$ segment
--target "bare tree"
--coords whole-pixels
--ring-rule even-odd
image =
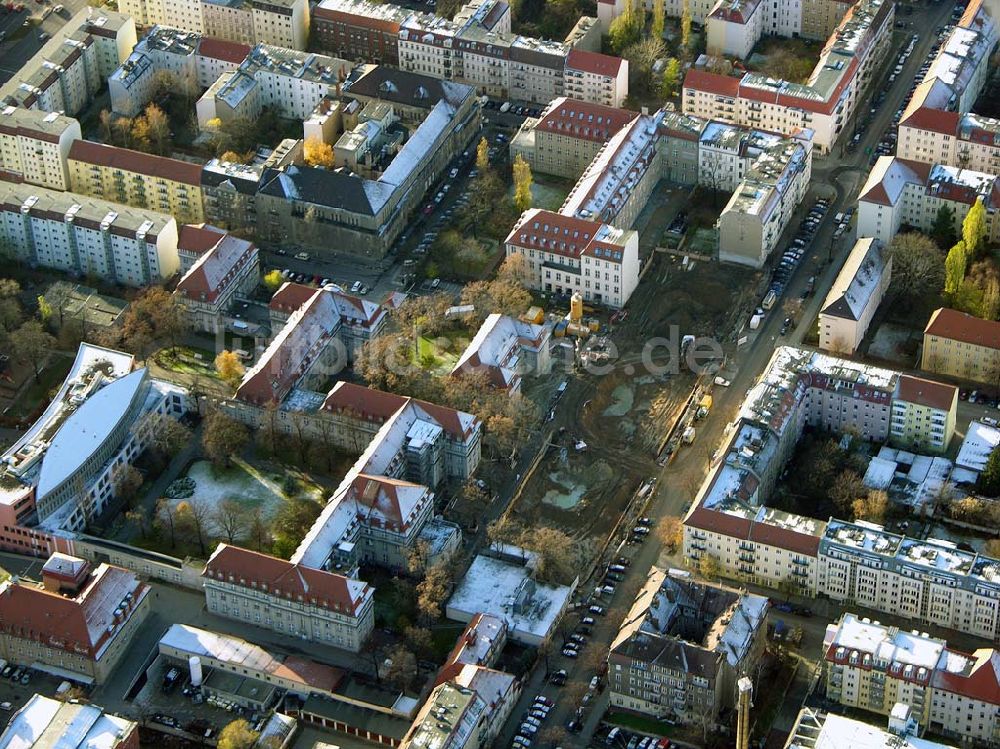
[[[237,500],[229,498],[220,502],[211,515],[211,519],[229,543],[233,543],[244,535],[247,529],[249,518],[247,508]]]
[[[176,530],[175,526],[176,516],[176,511],[169,498],[161,497],[156,504],[155,515],[157,519],[167,530],[169,534],[171,548],[176,548]]]
[[[207,525],[211,518],[211,509],[203,500],[194,497],[179,502],[175,514],[175,523],[180,523],[188,527],[196,536],[201,554],[206,555]]]

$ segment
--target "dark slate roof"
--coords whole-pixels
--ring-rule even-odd
[[[466,85],[437,79],[424,75],[383,66],[368,68],[361,66],[353,71],[343,86],[344,94],[380,99],[387,102],[430,109],[443,98],[453,104],[459,103],[475,92],[473,88]]]
[[[259,193],[288,200],[296,200],[332,208],[338,208],[356,213],[374,216],[376,212],[365,189],[367,180],[346,173],[318,168],[291,166],[283,170],[271,168],[265,169],[260,184]]]

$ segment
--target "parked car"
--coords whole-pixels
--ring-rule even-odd
[[[592,614],[600,616],[605,615],[606,611],[604,607],[596,604],[589,606],[588,611]]]
[[[552,674],[549,678],[550,683],[555,685],[560,686],[566,683],[567,678],[568,674],[564,669],[560,669]]]
[[[562,649],[562,655],[568,658],[575,659],[579,656],[579,651],[571,649],[567,647]]]

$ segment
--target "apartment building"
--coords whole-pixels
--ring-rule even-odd
[[[960,231],[962,222],[971,207],[980,200],[987,210],[987,242],[1000,240],[1000,222],[996,219],[1000,193],[996,175],[959,167],[910,161],[891,156],[881,156],[872,169],[858,199],[858,236],[876,237],[885,244],[889,243],[903,225],[925,232],[929,231],[941,207],[946,206],[953,210],[956,230]]]
[[[667,17],[681,18],[686,7],[693,21],[707,30],[709,51],[725,49],[718,43],[730,40],[734,45],[721,54],[736,55],[748,45],[750,49],[764,35],[824,40],[830,36],[853,4],[853,0],[763,0],[744,3],[725,0],[721,3],[716,0],[647,0],[643,6],[651,13],[653,2],[662,2]],[[606,35],[612,21],[625,10],[627,0],[598,0],[598,17]]]
[[[920,383],[900,385],[897,373],[817,353],[781,347],[748,395],[717,461],[684,521],[684,556],[693,562],[708,554],[717,559],[725,576],[774,588],[794,588],[803,596],[821,595],[846,604],[852,604],[993,639],[999,634],[1000,561],[960,550],[949,541],[921,541],[885,532],[881,526],[865,522],[826,521],[794,515],[765,506],[804,426],[850,435],[880,443],[890,439],[894,396],[902,390],[902,397],[923,402],[926,396],[908,394],[912,387],[924,393]]]
[[[504,315],[494,313],[489,315],[480,327],[476,335],[459,357],[451,372],[452,376],[459,375],[484,375],[491,386],[515,393],[520,392],[523,376],[547,374],[551,368],[549,349],[552,328],[546,325],[537,325]]]
[[[948,647],[946,642],[917,631],[908,632],[845,612],[837,623],[829,625],[824,639],[827,697],[843,705],[890,716],[896,703],[905,705],[922,730],[992,746],[1000,735],[1000,656],[996,649],[980,649],[970,655]]]
[[[263,170],[263,165],[245,165],[213,159],[204,164],[201,175],[201,186],[204,204],[206,221],[228,230],[254,225],[256,221],[256,196]]]
[[[305,0],[248,0],[247,4],[252,18],[254,40],[274,46],[297,50],[305,50],[308,45],[311,24],[310,17],[310,4]]]
[[[925,371],[969,381],[994,384],[1000,371],[1000,323],[985,320],[948,308],[938,308],[931,316],[924,330],[921,367]]]
[[[222,230],[207,225],[203,227],[188,226],[183,231],[189,233],[196,232],[204,235],[204,244],[209,246],[177,284],[174,294],[180,305],[185,309],[189,323],[192,329],[216,334],[225,330],[228,322],[227,318],[237,298],[248,298],[260,283],[260,268],[259,251],[254,243],[236,237]]]
[[[884,442],[889,438],[892,396],[898,376],[895,372],[795,348],[779,347],[756,384],[752,387],[735,421],[735,427],[718,453],[722,456],[704,483],[685,521],[684,556],[697,561],[704,553],[717,557],[727,575],[771,587],[793,584],[806,595],[813,595],[817,584],[817,551],[827,522],[768,508],[765,504],[806,425],[837,433],[849,432],[867,441]]]
[[[559,96],[550,103],[538,118],[527,118],[511,142],[510,148],[512,160],[519,155],[529,163],[533,171],[574,179],[579,177],[613,136],[639,115],[635,112],[599,105]]]
[[[319,48],[350,59],[398,64],[404,71],[465,83],[490,96],[545,104],[562,95],[619,108],[628,94],[628,62],[587,48],[591,34],[575,29],[563,43],[511,34],[511,14],[509,5],[501,0],[475,0],[460,8],[453,20],[389,5],[374,6],[367,0],[323,0],[316,8],[316,40]]]
[[[608,660],[608,682],[611,706],[654,718],[714,726],[721,711],[735,707],[736,680],[753,672],[763,653],[766,639],[766,619],[769,603],[764,597],[695,581],[688,573],[675,570],[666,571],[654,567],[611,644]]]
[[[987,745],[995,745],[1000,739],[1000,653],[994,648],[981,648],[970,654],[951,649],[946,650],[942,666],[935,671],[932,681],[932,686],[929,729],[935,733],[958,739],[969,739]]]
[[[851,7],[827,42],[816,66],[805,84],[791,83],[754,73],[746,73],[740,77],[731,77],[693,69],[686,75],[683,86],[682,105],[685,113],[709,119],[717,119],[791,136],[803,129],[812,130],[815,146],[827,154],[838,141],[864,93],[877,66],[887,53],[891,42],[894,17],[893,3],[882,0],[863,0]]]
[[[328,93],[346,79],[353,66],[344,60],[267,45],[262,44],[255,46],[235,70],[222,73],[196,103],[198,121],[201,128],[208,128],[211,121],[255,120],[265,107],[276,110],[284,117],[302,121],[306,120]]]
[[[0,89],[0,106],[12,105],[47,112],[58,112],[71,116],[76,115],[89,104],[116,67],[127,58],[136,42],[135,24],[130,16],[108,10],[84,7],[45,43]]]
[[[410,135],[389,161],[380,161],[381,172],[366,176],[303,166],[264,169],[255,199],[258,237],[266,243],[291,242],[318,253],[336,252],[374,258],[383,257],[407,227],[413,214],[420,208],[427,189],[446,173],[453,158],[472,147],[474,139],[478,137],[480,112],[478,100],[472,87],[404,72],[388,70],[378,76],[384,84],[383,104],[390,104],[394,111],[397,98],[407,102],[396,122],[406,127]],[[340,91],[346,102],[352,97],[355,88],[368,92],[369,69],[354,70]],[[408,112],[419,113],[419,121],[407,122]]]
[[[85,749],[98,746],[104,749],[140,749],[139,726],[136,722],[119,716],[104,712],[103,708],[95,705],[57,700],[36,693],[29,698],[26,704],[14,713],[0,737],[0,749],[41,749],[45,747],[58,745],[67,749]]]
[[[172,216],[150,210],[140,210],[70,192],[60,192],[25,184],[0,182],[0,246],[7,257],[23,262],[80,275],[92,275],[111,282],[131,286],[144,286],[169,279],[179,268],[177,223]]]
[[[149,613],[150,587],[127,570],[103,563],[94,568],[84,560],[56,553],[43,565],[41,585],[11,578],[0,584],[0,656],[9,662],[59,674],[72,672],[74,680],[89,684],[103,684],[126,653],[134,636]]]
[[[478,749],[483,746],[488,718],[487,705],[477,692],[453,682],[447,682],[435,687],[417,714],[409,730],[400,743],[401,749],[427,749],[431,747],[446,747],[450,749]]]
[[[985,172],[995,174],[1000,173],[1000,120],[971,113],[962,114],[958,112],[922,107],[908,111],[900,123],[896,151],[897,157],[904,160],[962,168],[974,167]]]
[[[222,543],[213,552],[202,573],[208,611],[224,617],[244,621],[259,627],[320,644],[327,644],[357,653],[363,648],[374,626],[374,589],[362,581],[341,575],[292,563],[275,557]]]
[[[622,58],[610,56],[577,48],[570,50],[566,57],[564,87],[565,94],[571,98],[586,102],[591,102],[618,108],[622,107],[628,94],[628,61]]]
[[[978,2],[968,5],[962,17],[945,39],[923,80],[936,81],[946,87],[951,94],[948,108],[963,113],[970,112],[988,80],[990,73],[990,57],[1000,37],[1000,30],[995,19],[991,16],[985,3]]]
[[[824,642],[827,698],[839,704],[889,716],[898,703],[905,705],[921,728],[926,728],[930,719],[933,676],[946,649],[946,642],[917,632],[907,632],[845,612],[837,623],[828,625]]]
[[[397,66],[399,62],[398,39],[401,24],[413,13],[409,9],[390,4],[368,2],[367,0],[321,0],[313,10],[313,39],[317,49],[328,51],[350,60]]]
[[[708,54],[746,59],[750,54],[763,33],[769,3],[764,0],[721,0],[710,12],[706,21]]]
[[[947,450],[955,431],[958,396],[958,387],[907,375],[899,375],[893,395],[892,416],[890,431],[890,443],[921,454],[942,454]]]
[[[190,89],[194,92],[209,87],[224,73],[235,70],[246,58],[252,49],[248,45],[214,38],[191,32],[156,25],[139,42],[128,58],[107,80],[113,112],[130,117],[140,112],[151,99],[162,75],[167,73],[174,86]]]
[[[71,187],[74,192],[128,206],[172,215],[181,223],[200,223],[204,221],[201,187],[201,165],[84,140],[77,140],[71,145],[68,160]]]
[[[528,284],[533,288],[551,293],[564,294],[580,293],[586,301],[614,307],[623,307],[637,285],[639,278],[638,236],[635,231],[618,229],[610,225],[539,209],[530,209],[522,215],[505,240],[505,253],[508,257],[517,254],[526,258],[530,274]]]
[[[862,237],[857,240],[826,297],[819,313],[819,348],[838,355],[852,356],[861,344],[876,311],[891,283],[891,259],[884,250],[881,242],[871,237]]]
[[[952,542],[937,539],[919,540],[888,532],[881,526],[872,523],[831,520],[821,540],[818,559],[819,569],[817,590],[834,601],[861,606],[904,618],[957,630],[995,641],[1000,634],[1000,560],[960,549]]]
[[[21,181],[55,190],[68,190],[70,186],[67,162],[68,154],[73,141],[82,137],[79,121],[56,112],[45,112],[6,105],[0,111],[0,170],[14,181]]]
[[[763,267],[778,243],[795,210],[808,191],[811,174],[811,141],[808,137],[803,139],[780,139],[761,149],[750,168],[734,191],[719,217],[719,261],[747,265],[754,268]]]

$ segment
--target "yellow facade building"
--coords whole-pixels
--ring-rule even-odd
[[[940,308],[932,314],[924,332],[921,368],[926,371],[972,381],[996,385],[1000,380],[1000,322],[988,321],[948,308]]]
[[[69,151],[68,164],[72,191],[135,207],[154,210],[174,216],[178,223],[200,223],[205,221],[201,184],[201,165],[83,140],[76,140]]]

